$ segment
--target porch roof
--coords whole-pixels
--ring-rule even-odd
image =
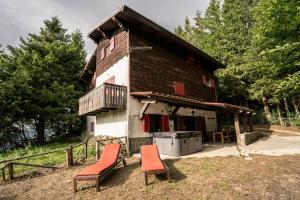
[[[180,96],[161,93],[150,91],[146,91],[144,92],[133,92],[129,93],[134,97],[140,99],[151,99],[159,101],[168,103],[175,106],[184,107],[191,107],[196,108],[221,112],[226,112],[239,113],[246,112],[247,114],[254,113],[254,110],[249,108],[235,105],[226,103],[214,102],[209,102],[202,99],[198,99],[190,97],[186,97]]]

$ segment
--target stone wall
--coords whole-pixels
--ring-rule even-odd
[[[257,132],[245,132],[247,133],[243,133],[239,136],[241,136],[241,145],[245,145],[244,146],[252,143],[259,139],[263,136],[261,133]]]
[[[152,144],[153,142],[153,138],[151,137],[141,137],[137,138],[129,138],[129,144],[130,154],[135,153],[139,153],[140,151],[140,146],[143,145],[148,144]]]

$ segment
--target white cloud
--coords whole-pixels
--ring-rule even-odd
[[[28,0],[24,1],[20,0],[0,0],[0,44],[5,45],[17,45],[19,42],[19,36],[26,37],[27,33],[37,33],[44,20],[54,16],[59,17],[65,27],[71,32],[78,29],[82,32],[86,43],[85,47],[89,56],[95,48],[95,44],[89,39],[86,36],[91,29],[116,9],[117,7],[125,4],[138,12],[171,31],[179,24],[183,24],[185,16],[193,17],[197,9],[202,11],[208,6],[208,0],[203,1],[195,0],[163,0],[151,0],[153,1],[145,0],[91,0],[87,1],[81,0]]]

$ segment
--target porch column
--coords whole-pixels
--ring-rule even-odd
[[[253,115],[251,112],[248,116],[248,119],[249,131],[252,132],[254,131],[253,126]]]
[[[246,113],[243,113],[242,116],[242,121],[244,130],[244,134],[246,132],[248,132],[248,127],[247,118],[248,118]]]
[[[239,118],[239,114],[238,113],[234,113],[234,122],[236,134],[237,142],[239,146],[241,143],[240,128]]]

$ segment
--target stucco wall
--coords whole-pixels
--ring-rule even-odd
[[[129,97],[129,101],[130,105],[129,110],[129,137],[133,138],[138,137],[148,137],[153,136],[147,132],[143,132],[140,126],[141,122],[138,117],[143,104],[141,103],[136,99],[132,97]],[[216,112],[196,109],[184,108],[180,108],[177,112],[176,116],[177,115],[184,116],[193,116],[191,111],[194,111],[194,116],[201,116],[205,117],[206,129],[208,131],[212,131],[216,129],[217,129]],[[171,107],[167,105],[169,104],[159,102],[155,104],[150,104],[150,105],[145,113],[146,114],[157,114],[168,115],[170,111],[174,109],[174,107]],[[172,125],[173,125],[172,121],[170,121],[170,130],[172,130]]]
[[[101,113],[96,115],[95,135],[107,135],[117,137],[126,136],[128,132],[128,109],[122,110],[113,110],[106,112]],[[115,84],[120,85],[129,86],[128,78],[129,68],[129,57],[125,56],[111,67],[96,78],[96,88],[105,82],[105,81],[115,75]],[[126,107],[128,108],[128,103]]]

